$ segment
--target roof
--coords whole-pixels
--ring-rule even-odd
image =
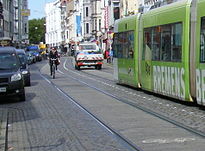
[[[38,46],[28,46],[27,49],[32,50],[38,50],[39,49]]]
[[[16,51],[15,47],[0,47],[0,53],[15,53]]]
[[[22,49],[16,49],[16,52],[19,54],[25,54],[25,51]]]

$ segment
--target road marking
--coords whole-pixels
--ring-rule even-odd
[[[142,143],[147,144],[152,144],[150,143],[154,144],[153,143],[161,144],[176,143],[181,143],[193,141],[197,140],[194,138],[175,138],[173,139],[168,138],[164,139],[151,139],[143,140]]]
[[[51,84],[51,81],[50,81],[46,78],[40,74],[41,77],[49,83]]]
[[[59,73],[64,74],[61,70],[58,70]]]

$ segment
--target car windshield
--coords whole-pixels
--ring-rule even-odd
[[[81,50],[95,50],[96,48],[96,46],[94,45],[80,45],[79,48]]]
[[[21,64],[26,64],[27,63],[27,59],[25,54],[18,54]]]
[[[0,70],[7,70],[16,69],[19,65],[18,59],[17,58],[15,54],[13,52],[12,54],[6,53],[1,53],[0,56]]]
[[[27,56],[31,56],[32,54],[33,53],[29,51],[27,52],[26,53]]]

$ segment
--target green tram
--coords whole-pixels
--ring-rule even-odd
[[[143,14],[140,14],[124,18],[116,21],[114,28],[113,48],[114,52],[114,78],[119,83],[128,85],[175,98],[185,101],[196,102],[201,105],[205,105],[205,10],[204,12],[205,4],[205,0],[182,0],[157,8],[153,9]]]

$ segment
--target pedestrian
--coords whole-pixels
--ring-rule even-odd
[[[109,56],[109,63],[112,63],[113,61],[113,51],[114,50],[110,49]]]

